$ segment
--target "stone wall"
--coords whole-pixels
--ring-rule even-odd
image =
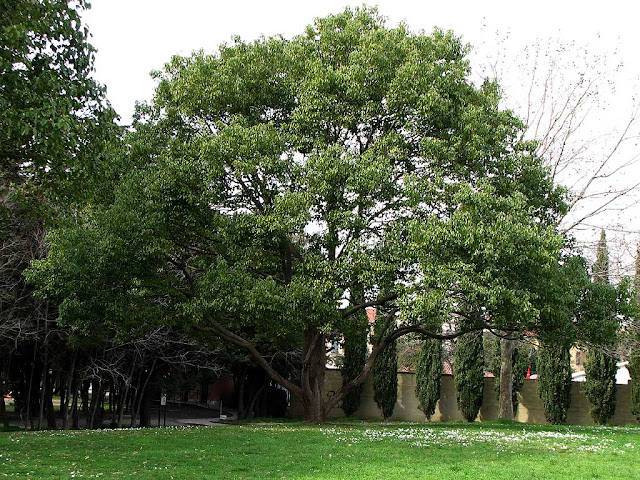
[[[419,410],[415,390],[415,373],[398,373],[398,397],[391,420],[410,421],[425,421],[425,415]],[[537,380],[525,380],[523,389],[519,394],[519,404],[515,419],[520,422],[537,423],[547,423],[545,418],[541,401],[536,390]],[[445,421],[464,420],[457,408],[454,383],[452,375],[442,375],[441,397],[432,421]],[[573,381],[571,405],[568,414],[568,423],[579,425],[594,423],[589,414],[589,403],[580,390],[581,384]],[[630,412],[630,385],[617,385],[617,402],[615,414],[609,423],[615,425],[640,424]],[[478,416],[478,421],[497,420],[499,410],[497,394],[494,388],[494,383],[497,379],[485,378],[483,405]],[[382,419],[382,415],[373,399],[372,376],[364,384],[360,407],[353,416],[362,419]],[[325,390],[329,396],[341,387],[342,381],[340,370],[326,370]],[[290,413],[293,418],[302,416],[302,408],[292,395]],[[344,413],[341,408],[334,408],[330,414],[330,418],[344,417]]]

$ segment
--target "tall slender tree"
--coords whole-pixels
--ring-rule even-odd
[[[591,406],[590,413],[594,421],[600,424],[605,424],[613,415],[615,411],[616,401],[616,373],[617,369],[615,359],[612,359],[610,352],[598,351],[589,350],[585,366],[586,380],[584,386],[584,392]]]
[[[629,369],[631,377],[631,411],[640,421],[640,321],[637,317],[632,319],[629,331],[630,341]],[[638,246],[636,254],[635,275],[634,290],[636,302],[640,302],[640,246]]]
[[[538,358],[538,393],[542,402],[546,419],[553,424],[562,424],[566,422],[567,414],[571,400],[571,372],[569,346],[557,341],[555,342],[546,342],[541,345]]]
[[[374,367],[373,376],[374,400],[382,412],[384,419],[387,420],[392,416],[397,398],[398,377],[397,372],[397,342],[395,341],[390,343],[387,347],[376,359]]]
[[[420,408],[424,413],[428,421],[435,412],[436,406],[441,394],[442,356],[442,342],[437,339],[425,338],[421,348],[416,371],[416,393],[419,403]]]
[[[616,402],[616,365],[617,361],[615,345],[608,345],[606,349],[593,346],[588,350],[585,366],[586,380],[584,386],[584,391],[591,405],[590,413],[595,422],[603,425],[614,415]],[[609,282],[609,257],[605,231],[602,230],[596,253],[596,260],[593,266],[593,278],[594,288],[606,290],[613,289]],[[615,317],[615,311],[609,308],[604,308],[599,310],[604,317]]]
[[[458,408],[468,422],[473,422],[476,418],[482,405],[484,385],[484,373],[483,340],[482,332],[470,332],[460,337],[457,342],[454,360],[454,379]]]
[[[594,283],[606,284],[610,284],[609,271],[609,255],[605,231],[604,228],[601,232],[596,252],[596,257],[592,271],[592,275]]]

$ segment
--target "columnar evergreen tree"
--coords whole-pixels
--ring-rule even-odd
[[[454,360],[454,379],[458,408],[468,422],[474,421],[477,416],[482,405],[484,380],[483,340],[482,331],[466,333],[458,338]]]
[[[571,399],[571,372],[569,346],[558,342],[545,342],[540,347],[538,359],[538,393],[542,402],[546,419],[553,424],[561,424],[566,422],[567,414]]]
[[[617,368],[615,358],[612,358],[610,353],[605,351],[591,349],[588,354],[585,366],[586,380],[584,386],[584,392],[591,406],[590,413],[594,421],[600,424],[605,424],[613,415],[615,411],[616,401],[616,384],[615,380]]]
[[[631,377],[630,383],[631,387],[631,396],[630,405],[632,414],[640,421],[640,354],[636,353],[631,358],[629,364],[629,369]],[[636,338],[635,341],[640,343],[640,338]]]
[[[592,275],[594,283],[606,284],[610,284],[609,271],[609,256],[606,238],[606,232],[602,229],[600,237],[597,247],[596,258],[593,268]]]
[[[640,421],[640,320],[637,318],[633,318],[630,332],[631,342],[629,368],[631,379],[630,383],[631,387],[631,411]],[[640,302],[640,247],[638,247],[636,257],[635,280],[635,292],[636,302]]]
[[[341,372],[343,380],[343,385],[353,380],[362,370],[365,364],[367,356],[368,334],[368,320],[367,316],[364,312],[347,319],[348,324],[344,328],[344,360]],[[357,411],[360,405],[360,401],[363,385],[361,384],[345,395],[342,408],[347,416],[350,416]]]
[[[436,405],[440,397],[441,389],[442,361],[442,341],[437,339],[425,338],[422,345],[418,361],[416,372],[416,393],[419,403],[420,408],[426,416],[428,421],[435,412]]]
[[[392,416],[397,398],[398,375],[397,374],[397,342],[393,341],[388,346],[376,359],[373,371],[373,377],[374,399],[383,414],[385,421]]]
[[[584,391],[591,405],[590,414],[597,423],[604,424],[612,417],[615,411],[616,397],[616,368],[617,359],[614,355],[615,350],[614,345],[609,345],[607,349],[602,349],[593,347],[589,349],[585,365],[586,379],[584,386]],[[597,249],[596,260],[593,267],[593,291],[601,290],[604,292],[615,289],[609,285],[609,257],[605,231],[602,230]],[[615,317],[615,311],[607,307],[607,303],[601,302],[598,309],[598,313],[603,316],[603,320],[607,317]]]

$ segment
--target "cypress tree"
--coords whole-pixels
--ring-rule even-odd
[[[423,341],[416,371],[416,394],[419,401],[420,408],[426,416],[428,421],[435,412],[436,405],[440,397],[441,389],[442,359],[442,345],[440,340],[427,337]]]
[[[608,249],[606,241],[606,234],[604,230],[601,230],[601,235],[598,243],[596,255],[596,260],[593,266],[593,281],[597,283],[609,284],[609,258]]]
[[[634,352],[634,356],[631,357],[629,365],[629,369],[631,377],[630,385],[631,387],[631,397],[630,402],[631,412],[640,422],[640,352]],[[640,343],[640,338],[636,338],[635,341]]]
[[[484,367],[483,340],[482,331],[477,332],[470,332],[458,338],[456,350],[454,358],[454,380],[456,391],[456,396],[458,407],[466,420],[470,422],[475,420],[482,404],[484,381]]]
[[[590,412],[593,419],[600,424],[606,423],[614,414],[616,401],[616,358],[601,351],[597,351],[592,348],[588,352],[585,366],[586,380],[583,390],[589,401],[591,406]],[[597,249],[596,258],[593,268],[593,282],[602,285],[609,285],[609,257],[605,231],[602,230]],[[610,314],[605,310],[604,315]]]
[[[635,324],[631,334],[632,340],[632,346],[630,354],[629,369],[631,377],[630,385],[631,389],[631,394],[630,405],[632,414],[640,421],[640,352],[639,348],[640,344],[640,324],[638,324],[638,319],[634,319]],[[636,295],[636,300],[640,301],[640,247],[638,247],[636,259],[635,281]]]
[[[553,424],[566,423],[567,414],[571,399],[571,372],[569,347],[558,342],[549,342],[541,346],[538,357],[538,393],[542,402],[546,419]]]
[[[368,321],[366,313],[355,315],[349,319],[350,324],[344,326],[344,362],[341,371],[343,381],[343,385],[347,383],[357,376],[362,370],[366,361],[367,353],[367,331]],[[357,411],[360,405],[363,384],[351,390],[343,399],[343,408],[345,415],[350,416]]]
[[[397,343],[394,341],[386,347],[384,351],[377,357],[374,366],[373,376],[374,398],[375,402],[382,411],[385,420],[392,416],[397,397]]]
[[[616,388],[615,378],[617,369],[615,358],[612,358],[604,352],[591,349],[588,354],[585,366],[586,380],[583,390],[588,399],[591,406],[590,413],[594,421],[600,424],[605,424],[613,415],[615,411],[616,399],[615,400]]]

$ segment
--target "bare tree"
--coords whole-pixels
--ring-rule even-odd
[[[500,48],[491,50],[496,54],[480,60],[482,77],[496,79],[502,88],[504,104],[522,118],[526,126],[521,135],[523,140],[537,141],[535,153],[544,160],[555,183],[565,186],[569,194],[568,210],[560,222],[560,229],[577,240],[578,245],[588,254],[594,251],[597,239],[594,234],[604,228],[613,233],[613,242],[621,248],[612,249],[612,270],[617,277],[629,272],[632,258],[628,238],[639,231],[629,219],[640,194],[640,151],[637,147],[640,136],[640,103],[629,86],[638,82],[628,77],[618,51],[598,52],[596,45],[582,45],[557,38],[538,41],[521,49],[502,47],[511,42],[508,36],[497,41]],[[510,368],[504,368],[506,375],[501,375],[500,418],[512,418],[511,395],[513,380]],[[511,366],[514,341],[505,337],[501,340],[502,366]],[[510,55],[514,50],[520,53]]]
[[[516,56],[508,53],[514,49],[499,49],[493,57],[481,61],[484,76],[498,80],[503,90],[503,102],[520,116],[528,127],[523,132],[524,138],[538,141],[536,152],[546,163],[556,183],[564,185],[570,193],[569,210],[561,222],[561,229],[576,236],[581,241],[588,241],[592,231],[615,226],[623,236],[638,229],[624,221],[621,229],[619,223],[620,214],[627,215],[637,202],[640,184],[637,174],[640,166],[640,151],[637,147],[640,133],[640,104],[634,93],[638,79],[630,77],[617,50],[599,52],[597,43],[584,45],[556,38],[537,42],[523,47]]]

